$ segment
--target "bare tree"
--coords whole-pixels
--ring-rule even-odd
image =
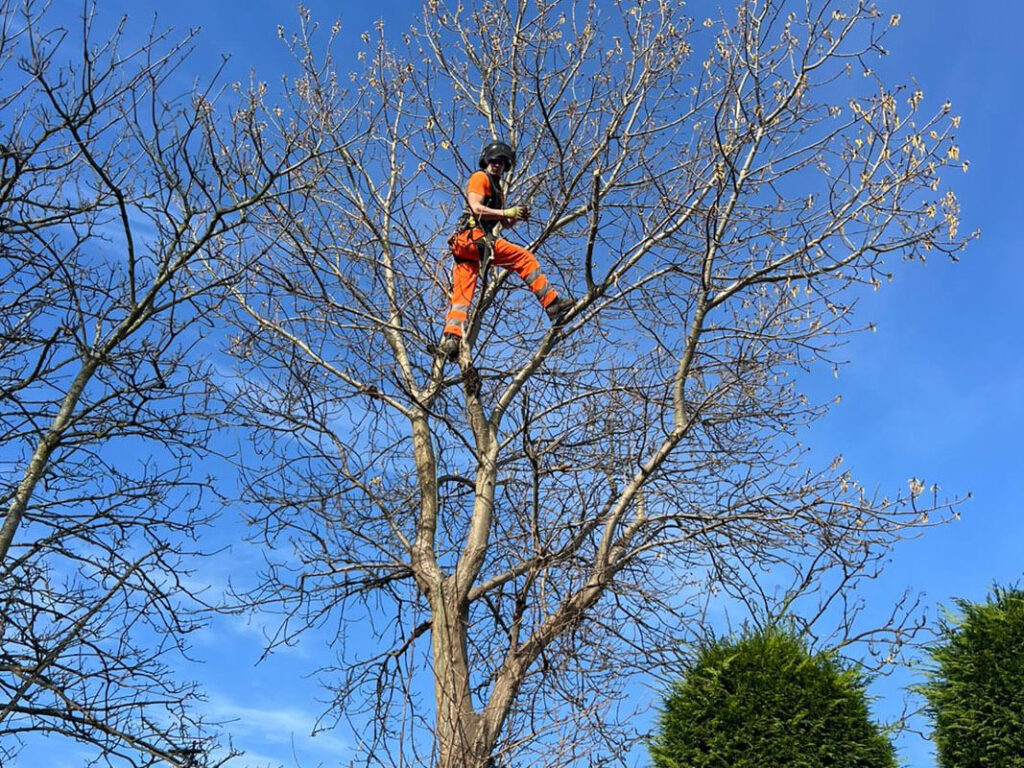
[[[874,72],[890,20],[868,2],[741,1],[728,18],[691,20],[680,2],[459,4],[428,0],[420,23],[391,44],[382,26],[365,36],[364,69],[345,78],[332,65],[293,84],[297,96],[315,94],[316,111],[333,114],[345,161],[327,170],[301,221],[278,225],[279,248],[235,292],[240,389],[232,408],[253,436],[245,502],[270,562],[249,604],[282,617],[271,645],[289,643],[310,627],[329,628],[338,657],[321,670],[334,695],[323,726],[345,720],[361,735],[367,764],[463,766],[605,764],[626,758],[633,714],[619,698],[625,682],[651,669],[724,593],[758,608],[762,621],[797,606],[830,645],[873,640],[880,664],[914,628],[911,599],[883,627],[863,626],[851,590],[874,576],[895,542],[918,531],[942,505],[917,482],[888,498],[868,492],[839,465],[810,468],[796,436],[827,409],[802,395],[795,381],[803,371],[834,365],[858,293],[886,281],[886,261],[955,253],[961,246],[954,193],[941,188],[943,171],[960,165],[949,104],[925,115],[919,89],[889,86]],[[426,353],[442,328],[450,235],[479,146],[496,137],[520,151],[508,199],[533,205],[533,222],[517,231],[576,299],[566,325],[550,329],[529,293],[494,271],[480,290],[457,369]],[[292,40],[302,60],[315,26],[307,23]]]
[[[225,758],[227,748],[208,758],[216,737],[195,706],[200,691],[173,671],[187,651],[188,635],[203,625],[189,576],[195,557],[209,551],[197,538],[214,510],[198,460],[207,455],[211,426],[207,404],[213,387],[206,338],[217,280],[212,265],[228,257],[237,264],[260,255],[260,231],[250,224],[255,208],[274,208],[292,192],[288,176],[310,156],[303,126],[280,124],[263,102],[263,86],[240,87],[236,97],[189,81],[182,70],[194,41],[192,33],[177,41],[154,28],[148,38],[126,33],[126,23],[101,25],[94,4],[85,4],[77,29],[60,28],[47,2],[9,0],[0,4],[0,152],[0,460],[3,464],[3,524],[0,530],[0,762],[14,758],[25,734],[58,734],[97,748],[106,764],[196,766]]]

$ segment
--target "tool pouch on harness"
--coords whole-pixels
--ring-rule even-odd
[[[472,241],[477,246],[479,259],[482,269],[487,266],[493,256],[493,244],[496,237],[495,230],[499,228],[496,226],[490,231],[482,227],[470,213],[464,213],[459,218],[455,230],[448,239],[449,248],[457,262],[472,261],[458,255],[456,245],[459,236],[466,232],[479,228],[485,234],[481,237]]]

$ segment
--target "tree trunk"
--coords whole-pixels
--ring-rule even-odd
[[[484,718],[475,711],[472,700],[467,647],[468,604],[459,594],[452,579],[446,579],[435,599],[432,637],[435,671],[436,729],[440,755],[439,768],[486,768],[490,765],[496,737],[486,726]]]

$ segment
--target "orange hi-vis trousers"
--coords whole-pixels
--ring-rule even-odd
[[[461,337],[464,332],[468,314],[478,278],[480,267],[480,248],[476,242],[485,236],[481,229],[465,230],[458,234],[452,244],[452,251],[456,259],[453,274],[453,286],[450,306],[443,332]],[[526,249],[502,239],[496,239],[493,243],[492,263],[504,268],[513,270],[524,280],[544,308],[557,299],[557,294],[548,281],[534,255]]]

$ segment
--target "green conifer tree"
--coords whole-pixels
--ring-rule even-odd
[[[940,624],[941,640],[929,650],[936,666],[930,671],[928,682],[920,688],[927,700],[934,724],[933,738],[936,743],[940,768],[977,768],[981,767],[1024,768],[1024,591],[1018,588],[1005,589],[996,586],[983,604],[957,599],[958,614],[949,614]]]
[[[870,718],[864,676],[829,653],[811,653],[799,637],[784,629],[770,629],[746,634],[740,638],[715,641],[704,646],[665,699],[657,734],[650,748],[656,768],[822,768],[896,768],[893,744]]]

